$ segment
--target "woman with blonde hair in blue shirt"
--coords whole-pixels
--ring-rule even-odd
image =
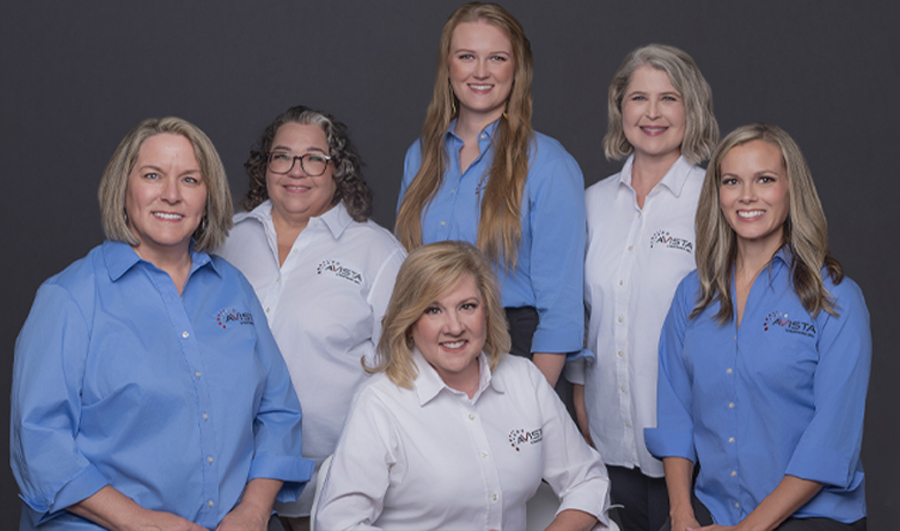
[[[463,240],[474,244],[486,254],[501,279],[503,300],[513,339],[512,353],[531,357],[552,384],[556,382],[568,352],[581,352],[583,340],[582,286],[584,239],[584,182],[577,163],[558,142],[531,129],[532,106],[531,81],[533,68],[530,44],[520,23],[499,5],[476,3],[465,4],[454,12],[444,26],[440,42],[434,90],[420,138],[407,151],[395,232],[407,250],[440,240]]]
[[[802,530],[865,530],[866,524],[864,477],[860,456],[865,401],[871,360],[869,319],[862,293],[828,251],[826,220],[805,159],[791,137],[776,125],[757,124],[737,128],[716,148],[708,168],[697,213],[697,268],[678,287],[660,339],[657,427],[645,430],[648,450],[663,460],[670,501],[672,531],[729,529]],[[692,499],[692,476],[695,463],[701,464]]]
[[[274,500],[294,501],[311,475],[313,463],[301,456],[301,407],[264,314],[248,281],[224,259],[206,254],[223,242],[231,225],[232,206],[224,169],[212,142],[197,127],[181,119],[172,117],[144,120],[123,139],[104,172],[98,192],[107,241],[42,285],[16,343],[11,403],[11,463],[23,500],[20,530],[174,529],[195,531],[266,530]]]

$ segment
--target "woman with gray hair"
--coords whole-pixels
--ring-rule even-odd
[[[11,464],[24,500],[19,530],[175,529],[196,531],[265,530],[274,500],[296,500],[314,465],[300,456],[300,407],[285,366],[251,286],[232,265],[206,253],[224,240],[231,225],[232,206],[224,169],[212,143],[200,129],[177,117],[141,121],[122,141],[102,175],[99,196],[107,241],[42,285],[16,344],[11,413]]]
[[[626,159],[623,170],[586,190],[587,240],[585,259],[584,295],[589,317],[587,348],[595,353],[596,361],[569,364],[566,375],[574,384],[575,411],[585,439],[594,444],[607,463],[613,487],[612,496],[624,529],[656,531],[669,515],[662,463],[650,455],[643,441],[643,428],[655,425],[657,346],[664,315],[679,280],[694,268],[694,217],[704,172],[697,164],[709,157],[719,135],[709,86],[691,57],[675,47],[653,44],[629,52],[611,82],[608,97],[609,123],[604,145],[607,159]]]
[[[483,252],[463,241],[442,241],[414,249],[402,267],[385,316],[376,362],[366,368],[375,374],[356,395],[319,501],[316,528],[332,530],[526,529],[526,504],[544,479],[562,500],[550,529],[569,530],[606,529],[609,482],[600,456],[583,441],[565,408],[541,372],[532,363],[520,357],[507,355],[510,344],[497,278]]]
[[[391,233],[369,220],[372,195],[361,174],[361,160],[351,142],[344,125],[326,113],[296,105],[278,116],[264,131],[245,165],[251,185],[243,206],[248,210],[235,216],[235,227],[219,253],[242,271],[256,290],[281,350],[303,406],[303,455],[315,461],[317,468],[334,449],[353,394],[366,375],[359,360],[371,360],[381,331],[381,319],[394,285],[395,277],[406,253]],[[275,505],[283,524],[290,529],[305,529],[315,489],[307,489],[296,503]]]

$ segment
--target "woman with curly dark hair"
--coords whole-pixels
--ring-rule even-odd
[[[360,172],[362,163],[346,132],[346,126],[327,114],[296,105],[277,117],[265,130],[244,166],[250,178],[250,189],[242,205],[248,210],[235,216],[233,230],[219,253],[242,271],[254,287],[287,364],[304,411],[303,433],[310,437],[303,446],[303,455],[316,461],[316,467],[333,452],[355,388],[366,378],[359,359],[372,360],[381,330],[381,321],[399,268],[406,253],[391,233],[369,220],[372,195]],[[275,505],[284,524],[300,529],[308,520],[314,489],[307,489],[295,504]]]

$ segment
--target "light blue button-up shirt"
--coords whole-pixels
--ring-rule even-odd
[[[683,457],[701,464],[694,492],[719,525],[737,525],[788,475],[824,483],[824,488],[792,516],[799,517],[826,517],[850,524],[866,515],[864,475],[860,457],[864,413],[871,359],[871,338],[868,312],[860,288],[848,277],[835,286],[826,274],[825,286],[837,302],[838,318],[822,311],[814,318],[805,310],[791,286],[791,254],[783,248],[755,279],[746,303],[740,327],[736,329],[734,320],[719,326],[714,316],[720,305],[713,302],[695,319],[687,319],[695,305],[700,283],[695,270],[684,279],[677,291],[660,338],[658,394],[658,427],[644,430],[648,450],[657,457]]]
[[[311,474],[313,463],[301,457],[300,407],[285,366],[251,286],[236,269],[222,259],[191,251],[192,267],[181,297],[169,275],[139,258],[130,245],[108,241],[42,285],[16,344],[12,396],[11,435],[11,464],[24,501],[20,529],[101,529],[64,509],[110,484],[144,508],[171,512],[211,529],[238,503],[247,482],[258,477],[285,480],[277,499],[294,500]]]
[[[539,133],[535,133],[530,166],[521,205],[521,238],[515,271],[507,271],[502,265],[498,271],[504,307],[536,307],[540,322],[532,338],[532,352],[580,353],[584,341],[583,268],[585,237],[584,180],[578,164],[559,142]],[[454,132],[456,121],[450,124],[445,140],[448,164],[440,188],[421,215],[423,244],[447,240],[462,240],[475,244],[481,213],[481,202],[493,159],[493,136],[496,131],[497,121],[486,127],[478,136],[480,154],[464,172],[460,171],[459,153],[464,143]],[[421,164],[420,141],[416,141],[407,151],[398,207]]]

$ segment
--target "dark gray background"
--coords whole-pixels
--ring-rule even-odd
[[[99,176],[120,140],[142,118],[176,114],[202,127],[219,148],[237,199],[247,190],[242,164],[253,141],[273,116],[292,105],[303,104],[331,112],[347,124],[368,166],[366,176],[375,191],[375,220],[391,228],[405,150],[417,136],[432,89],[438,39],[443,22],[460,3],[455,1],[272,1],[200,0],[182,2],[50,1],[0,2],[0,157],[7,198],[3,210],[3,317],[0,329],[0,411],[6,423],[14,342],[40,283],[86,253],[102,239],[96,193]],[[627,51],[650,42],[673,44],[692,54],[713,88],[716,112],[723,134],[753,120],[775,122],[792,134],[806,154],[829,219],[832,250],[865,293],[871,314],[875,348],[863,447],[871,530],[889,530],[900,513],[897,449],[900,360],[889,338],[900,314],[894,305],[899,283],[891,265],[898,259],[900,188],[896,175],[898,108],[897,12],[886,2],[804,1],[505,1],[504,5],[524,24],[534,50],[534,128],[559,139],[580,163],[588,186],[621,166],[604,160],[600,143],[606,128],[606,92],[609,81]],[[18,490],[7,467],[0,470],[0,529],[15,528],[19,511]],[[8,455],[7,437],[0,437],[0,455]]]

